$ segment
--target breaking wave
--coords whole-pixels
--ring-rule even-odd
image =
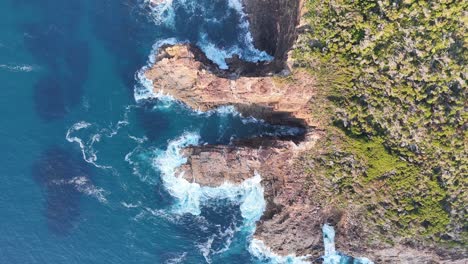
[[[177,168],[184,164],[188,160],[181,154],[182,148],[192,145],[198,145],[201,137],[196,133],[184,133],[182,136],[170,142],[165,151],[160,151],[154,160],[154,167],[160,171],[162,180],[165,187],[171,195],[177,199],[177,203],[173,209],[173,211],[180,214],[189,213],[195,215],[201,214],[200,205],[211,199],[226,199],[230,201],[239,203],[242,216],[246,224],[254,224],[262,215],[265,208],[265,201],[263,197],[263,188],[260,183],[262,177],[257,173],[251,178],[246,180],[238,185],[227,182],[218,187],[214,187],[200,186],[198,183],[190,182],[183,178],[184,174],[177,172]]]
[[[158,41],[153,45],[153,46],[148,59],[147,65],[143,67],[136,73],[135,78],[137,82],[134,88],[134,98],[136,102],[141,102],[139,101],[157,98],[163,100],[166,98],[166,100],[172,100],[171,98],[167,98],[163,91],[156,93],[153,90],[153,85],[152,81],[147,78],[144,73],[155,63],[155,57],[160,47],[164,45],[172,45],[178,43],[178,40],[174,38],[170,38]]]
[[[247,61],[255,62],[272,60],[272,56],[263,51],[256,49],[253,44],[253,40],[249,30],[249,23],[246,15],[243,11],[241,0],[230,0],[226,3],[229,10],[226,10],[226,14],[233,12],[237,13],[239,17],[238,26],[239,31],[238,43],[232,43],[229,45],[224,45],[220,46],[210,41],[207,32],[201,31],[195,44],[197,44],[210,60],[214,62],[222,69],[227,69],[228,67],[225,60],[236,55]],[[163,25],[169,28],[175,29],[175,8],[183,8],[188,16],[199,16],[201,11],[203,13],[208,13],[205,4],[199,1],[181,0],[145,0],[146,5],[151,9],[151,17],[156,25]],[[227,18],[227,16],[219,18],[211,18],[205,20],[217,25]],[[180,42],[187,42],[185,41],[177,41]]]
[[[366,264],[375,264],[367,258],[354,258],[345,255],[337,251],[336,252],[334,239],[335,237],[335,231],[333,227],[325,223],[322,228],[323,237],[325,252],[322,258],[324,264],[338,264],[343,263]]]
[[[218,254],[228,250],[235,232],[240,231],[244,232],[249,237],[253,236],[256,226],[256,222],[262,217],[266,204],[264,197],[264,190],[261,184],[261,176],[257,173],[251,178],[237,185],[227,182],[218,187],[211,187],[201,186],[197,183],[187,181],[184,177],[183,172],[178,172],[177,168],[185,163],[187,160],[181,153],[184,147],[200,144],[200,136],[196,133],[184,133],[183,135],[169,143],[166,151],[160,151],[154,160],[154,167],[160,171],[164,186],[177,202],[172,209],[174,213],[181,214],[188,213],[194,215],[200,215],[201,211],[201,205],[212,199],[224,199],[239,205],[240,210],[243,220],[243,224],[241,228],[233,226],[215,236],[223,236],[227,237],[224,247],[215,251],[211,247],[215,234],[204,243],[199,245],[199,249],[208,263],[211,263],[210,256],[214,254]],[[249,246],[249,252],[261,261],[267,261],[274,264],[296,264],[309,263],[305,260],[308,256],[297,257],[293,255],[285,256],[279,256],[274,253],[260,240],[256,239],[252,239]]]

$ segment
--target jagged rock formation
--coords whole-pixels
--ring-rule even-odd
[[[261,174],[267,202],[267,209],[257,227],[255,235],[275,252],[282,255],[292,254],[303,255],[309,254],[313,260],[323,253],[322,233],[321,228],[324,223],[334,224],[337,233],[336,242],[339,251],[349,254],[368,257],[378,263],[463,263],[464,260],[444,262],[441,256],[427,251],[414,249],[407,245],[370,244],[369,232],[360,220],[365,211],[357,206],[341,208],[332,204],[324,206],[320,201],[323,197],[316,193],[321,186],[304,173],[301,163],[304,153],[313,148],[324,136],[319,120],[312,113],[318,110],[314,100],[316,93],[313,80],[306,72],[296,69],[287,79],[268,75],[272,72],[284,70],[287,54],[296,39],[296,29],[299,19],[301,2],[297,0],[244,0],[245,9],[248,14],[255,45],[276,57],[272,63],[247,63],[235,58],[228,60],[229,70],[221,70],[215,65],[196,47],[189,45],[164,46],[159,50],[154,64],[144,75],[153,82],[155,92],[163,91],[195,109],[204,111],[225,105],[234,105],[242,114],[263,119],[274,124],[299,126],[308,131],[301,137],[286,140],[277,138],[244,140],[228,146],[211,145],[187,147],[184,152],[189,161],[178,169],[186,179],[208,186],[218,186],[227,181],[238,183],[253,176],[255,170]],[[330,189],[329,199],[335,190]]]
[[[319,185],[314,185],[314,179],[308,178],[300,164],[300,160],[306,152],[314,147],[324,136],[324,132],[320,130],[320,120],[313,119],[315,89],[313,80],[305,72],[297,71],[286,81],[277,77],[257,77],[239,76],[233,71],[224,71],[217,68],[196,48],[186,44],[161,47],[154,64],[144,75],[153,82],[155,92],[163,91],[193,108],[206,111],[224,105],[235,105],[241,113],[265,119],[273,123],[300,126],[306,129],[306,133],[298,138],[284,140],[277,138],[256,138],[235,142],[230,146],[211,145],[187,147],[184,152],[188,159],[187,163],[179,168],[185,178],[203,185],[218,186],[226,181],[237,183],[253,176],[255,170],[261,174],[267,203],[266,211],[257,226],[255,236],[260,239],[275,252],[282,255],[292,254],[311,255],[311,260],[319,257],[323,252],[321,227],[325,223],[333,223],[337,232],[336,243],[339,251],[368,257],[380,263],[444,263],[436,254],[422,251],[403,251],[409,248],[401,245],[389,248],[384,246],[367,247],[368,233],[359,218],[364,212],[359,207],[338,208],[333,205],[325,206],[319,202],[321,198],[315,192]],[[304,188],[311,183],[315,188]],[[413,253],[404,254],[400,251]]]
[[[275,124],[298,126],[305,128],[307,132],[298,138],[283,140],[276,138],[256,138],[237,142],[229,146],[195,146],[186,148],[184,152],[188,159],[187,163],[179,168],[187,179],[207,186],[218,186],[227,181],[238,183],[253,176],[255,171],[261,174],[267,202],[267,209],[257,229],[256,237],[266,241],[267,245],[280,254],[311,254],[311,248],[315,248],[315,257],[321,256],[321,225],[324,220],[316,216],[317,208],[309,206],[306,193],[301,192],[305,180],[298,170],[294,169],[295,157],[304,151],[313,147],[315,143],[322,135],[311,115],[310,101],[315,93],[313,82],[305,72],[299,72],[286,82],[274,77],[238,77],[231,72],[220,70],[210,63],[197,48],[187,45],[161,47],[155,63],[144,75],[153,82],[155,92],[163,91],[193,108],[206,111],[224,105],[234,105],[242,114],[264,119]],[[280,228],[285,232],[276,232]]]
[[[266,77],[239,77],[231,71],[222,71],[212,64],[198,48],[187,45],[163,46],[156,58],[157,63],[144,74],[155,84],[155,90],[164,92],[175,97],[195,109],[205,111],[221,105],[235,105],[239,111],[245,115],[263,119],[273,124],[292,125],[305,127],[314,125],[310,115],[308,103],[314,92],[313,87],[313,80],[304,72],[296,74],[295,78],[287,82],[278,78]]]

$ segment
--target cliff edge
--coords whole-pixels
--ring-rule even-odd
[[[291,75],[279,77],[271,74],[282,72],[286,67],[288,52],[296,40],[302,2],[298,0],[244,0],[244,7],[249,19],[253,38],[257,48],[265,50],[275,57],[272,62],[254,64],[234,59],[228,61],[229,70],[221,70],[205,56],[201,50],[191,45],[167,45],[159,48],[154,65],[145,72],[145,77],[153,83],[154,91],[169,94],[194,109],[205,111],[228,105],[234,106],[241,114],[262,119],[270,123],[301,128],[306,132],[290,138],[256,138],[238,141],[231,145],[208,145],[187,147],[184,151],[188,161],[178,169],[187,179],[208,186],[218,186],[226,181],[238,183],[253,176],[255,170],[261,175],[267,203],[266,211],[257,225],[255,237],[264,241],[271,250],[280,255],[311,255],[311,261],[323,255],[322,226],[326,222],[334,225],[337,233],[336,242],[338,250],[347,254],[367,257],[378,263],[464,263],[463,252],[454,258],[452,253],[430,247],[423,247],[400,241],[388,243],[376,234],[384,231],[368,230],[364,220],[368,208],[352,203],[344,206],[333,199],[335,192],[340,192],[331,184],[325,184],[317,177],[318,171],[305,172],[304,167],[315,168],[310,155],[320,154],[321,143],[328,136],[323,125],[322,107],[316,82],[307,69],[299,68],[288,69]],[[347,163],[342,165],[354,168],[359,166],[353,158],[345,157]],[[371,192],[378,193],[379,189],[363,190],[358,190],[364,194]]]

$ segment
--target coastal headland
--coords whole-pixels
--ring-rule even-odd
[[[337,249],[345,254],[366,257],[378,263],[464,263],[463,252],[458,254],[448,250],[438,250],[430,245],[412,245],[403,241],[384,241],[375,229],[368,229],[365,223],[366,209],[357,204],[340,205],[332,200],[335,190],[313,176],[320,172],[304,172],[304,165],[314,153],[320,153],[321,144],[328,136],[325,127],[326,122],[319,113],[324,111],[320,91],[309,69],[297,67],[289,54],[303,28],[301,21],[303,2],[299,0],[244,0],[244,9],[248,16],[255,47],[266,51],[274,57],[273,61],[253,63],[235,57],[226,62],[230,67],[226,70],[221,69],[206,57],[200,49],[190,44],[163,45],[157,52],[154,63],[143,75],[152,82],[154,91],[169,95],[196,110],[207,111],[223,106],[234,106],[244,117],[253,117],[275,125],[287,126],[303,132],[287,137],[267,137],[238,140],[229,145],[213,145],[191,146],[183,149],[188,161],[178,169],[187,180],[206,186],[216,187],[226,182],[239,183],[252,177],[256,171],[261,175],[267,203],[265,214],[258,223],[254,237],[261,240],[274,252],[280,255],[310,255],[311,261],[323,255],[322,226],[327,222],[335,227]],[[362,192],[379,192],[374,190],[362,190]]]

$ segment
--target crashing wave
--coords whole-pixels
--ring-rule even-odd
[[[184,164],[188,159],[181,154],[182,149],[191,145],[198,145],[201,137],[196,133],[184,133],[181,137],[170,142],[165,152],[160,150],[154,161],[154,165],[161,173],[162,180],[165,187],[171,195],[177,199],[177,203],[173,210],[180,214],[189,213],[195,215],[200,215],[200,205],[205,202],[211,199],[226,199],[233,202],[238,202],[240,205],[240,210],[246,224],[252,224],[259,220],[265,208],[265,201],[263,197],[263,188],[260,183],[262,177],[257,173],[251,178],[246,180],[238,185],[226,182],[220,186],[216,187],[201,186],[197,183],[188,181],[183,177],[183,173],[177,173],[177,168]]]
[[[325,223],[322,228],[324,245],[325,252],[322,258],[324,264],[343,264],[347,263],[360,264],[373,264],[373,262],[366,258],[353,258],[345,255],[337,251],[336,252],[334,239],[335,237],[335,231],[333,227]]]
[[[190,182],[183,178],[183,173],[177,173],[177,168],[185,163],[188,160],[183,156],[181,152],[183,148],[191,145],[198,145],[200,140],[199,134],[193,133],[185,133],[180,137],[170,142],[165,152],[161,151],[154,161],[155,167],[161,172],[161,176],[165,187],[171,195],[178,200],[173,210],[179,214],[189,213],[198,216],[201,212],[200,208],[201,204],[211,199],[226,199],[240,205],[240,210],[243,220],[243,226],[242,230],[249,236],[253,235],[256,227],[256,223],[262,216],[266,206],[260,174],[256,173],[252,178],[246,180],[240,184],[225,183],[217,187],[211,187],[201,186],[194,182]],[[305,261],[306,256],[297,257],[293,255],[285,256],[280,256],[275,254],[261,241],[253,238],[249,247],[251,254],[261,260],[270,262],[274,264],[286,263],[295,264],[309,263]],[[209,255],[218,254],[229,249],[230,243],[229,239],[225,247],[215,252],[210,248],[214,238],[212,237],[199,246],[202,254],[209,263],[210,261]],[[233,230],[229,229],[225,232],[236,232]]]
[[[255,48],[253,44],[253,40],[249,30],[249,23],[246,15],[243,11],[241,0],[228,0],[229,12],[235,12],[240,16],[238,27],[240,30],[240,37],[238,40],[239,43],[233,43],[227,47],[219,47],[214,43],[209,40],[206,32],[201,32],[196,43],[206,55],[211,60],[217,64],[222,69],[227,69],[228,67],[225,60],[237,55],[242,59],[252,62],[268,61],[274,58],[266,53]],[[164,25],[170,28],[175,28],[175,6],[183,7],[189,15],[199,15],[200,10],[206,10],[206,7],[201,3],[191,0],[145,0],[146,5],[151,9],[151,16],[156,25]],[[206,21],[212,21],[217,24],[222,23],[221,19],[207,18]]]
[[[270,248],[266,246],[262,240],[252,239],[252,240],[249,246],[249,252],[254,256],[262,261],[266,261],[272,264],[307,264],[311,263],[305,260],[309,257],[307,256],[302,256],[298,257],[294,255],[281,256],[273,252]]]
[[[158,41],[152,46],[152,50],[148,58],[148,62],[146,66],[144,66],[135,74],[135,78],[137,82],[134,88],[134,98],[136,102],[141,102],[139,101],[146,100],[156,98],[162,98],[165,96],[163,92],[157,93],[153,92],[153,85],[152,81],[145,77],[145,72],[155,63],[156,55],[160,47],[164,45],[173,45],[179,42],[176,38],[169,38],[162,40]]]

